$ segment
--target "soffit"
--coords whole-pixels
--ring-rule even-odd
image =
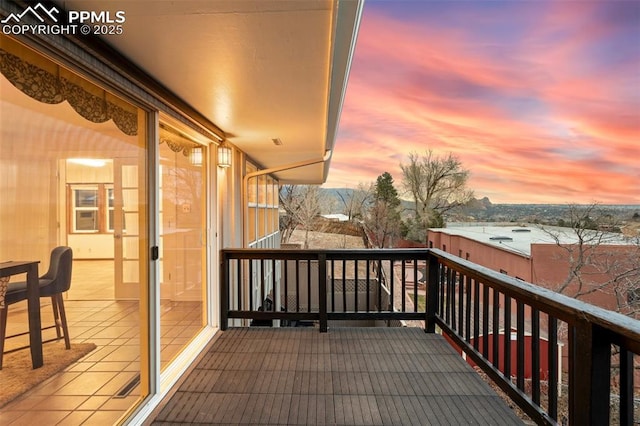
[[[58,3],[67,10],[125,11],[124,34],[102,36],[105,41],[220,128],[226,133],[228,141],[246,153],[264,169],[323,157],[325,150],[332,148],[351,53],[335,61],[335,45],[343,51],[351,46],[359,18],[358,2],[342,2],[350,8],[347,19],[336,21],[338,2],[322,0],[284,1],[164,1],[127,0],[99,1],[73,0]],[[321,183],[326,177],[328,162],[276,174],[283,180],[304,183]],[[273,145],[273,138],[280,138],[282,146]],[[344,40],[334,40],[335,32],[343,35]],[[334,22],[343,28],[334,31]],[[339,106],[335,108],[336,96]]]

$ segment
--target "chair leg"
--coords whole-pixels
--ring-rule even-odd
[[[54,318],[54,322],[56,330],[57,339],[61,339],[62,337],[61,325],[60,320],[59,309],[57,301],[57,295],[53,295],[55,296],[51,296],[51,300],[53,311]]]
[[[62,329],[64,336],[66,350],[71,348],[70,344],[70,340],[67,322],[65,308],[64,310],[64,305],[63,298],[61,292],[55,296],[57,300],[57,306],[59,313]]]
[[[2,369],[3,361],[4,347],[4,343],[6,334],[6,330],[8,309],[8,305],[6,303],[4,307],[0,309],[0,370]]]

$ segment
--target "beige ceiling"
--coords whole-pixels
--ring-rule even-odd
[[[361,0],[328,1],[324,0],[153,1],[145,0],[109,1],[71,0],[57,2],[67,10],[112,11],[125,10],[124,34],[103,37],[107,42],[224,131],[229,141],[245,152],[264,169],[321,158],[333,146],[362,6]],[[322,183],[326,178],[329,162],[275,173],[281,180],[302,183]],[[282,146],[274,145],[273,138],[280,138]]]

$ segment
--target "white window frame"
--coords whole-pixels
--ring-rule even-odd
[[[99,218],[99,185],[72,185],[71,188],[72,231],[74,233],[95,234],[100,233]],[[97,224],[96,222],[97,229],[90,230],[78,229],[77,224],[77,212],[86,212],[87,211],[96,212],[96,216]],[[96,197],[96,206],[92,207],[79,207],[76,205],[77,197],[77,191],[81,190],[90,190],[95,191]]]

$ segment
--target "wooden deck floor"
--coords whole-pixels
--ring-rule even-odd
[[[319,333],[317,329],[291,328],[242,328],[222,332],[213,346],[162,409],[153,423],[254,424],[291,425],[295,424],[382,425],[478,424],[495,425],[523,424],[512,411],[453,350],[440,335],[426,334],[419,328],[335,328],[326,333]]]

